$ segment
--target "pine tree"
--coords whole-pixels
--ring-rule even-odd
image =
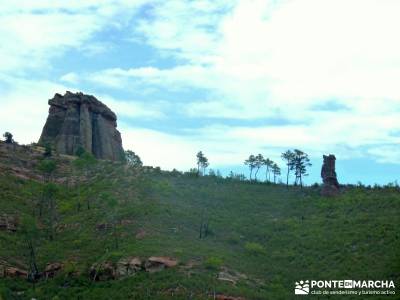
[[[275,162],[272,166],[272,171],[274,178],[274,183],[276,183],[276,177],[280,175],[281,174],[281,170],[277,164]]]
[[[303,177],[308,175],[307,172],[307,167],[311,166],[310,160],[307,154],[300,150],[296,149],[294,151],[294,155],[292,159],[291,168],[295,173],[295,185],[296,185],[300,184],[301,188],[303,185]]]
[[[250,172],[250,182],[252,179],[252,174],[254,167],[255,169],[256,157],[254,155],[250,155],[248,159],[246,160],[245,160],[244,164],[249,166]]]
[[[286,152],[282,153],[281,158],[286,162],[287,168],[287,173],[286,178],[287,176],[287,180],[286,184],[288,188],[289,182],[289,177],[290,171],[292,168],[292,166],[294,158],[294,152],[290,151],[292,150],[287,150]]]

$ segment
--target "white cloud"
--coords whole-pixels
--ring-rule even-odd
[[[64,74],[64,75],[60,77],[60,81],[72,84],[75,84],[79,82],[79,75],[77,73],[73,72],[68,72],[70,73]]]
[[[153,10],[151,21],[142,21],[138,31],[144,34],[148,42],[159,50],[174,50],[173,54],[181,58],[189,59],[189,66],[180,66],[160,73],[153,70],[152,74],[143,74],[145,78],[153,77],[176,78],[180,80],[181,69],[203,69],[199,79],[196,74],[187,77],[187,84],[192,85],[196,83],[215,90],[236,101],[249,102],[249,98],[255,98],[259,101],[267,102],[270,107],[282,107],[282,102],[296,106],[313,103],[325,98],[336,98],[359,102],[363,99],[386,98],[400,98],[400,92],[397,87],[400,73],[400,41],[394,38],[400,25],[400,20],[395,13],[400,10],[400,3],[396,1],[355,0],[349,1],[342,0],[320,1],[316,0],[272,1],[240,1],[230,13],[220,14],[218,12],[229,7],[225,1],[216,1],[214,9],[209,8],[207,16],[202,15],[187,2],[181,1],[179,5],[174,1],[169,1]],[[204,34],[209,42],[196,42],[191,38]],[[131,70],[127,73],[139,75],[139,70]],[[173,28],[165,33],[161,28]],[[204,80],[211,76],[212,80]]]
[[[368,153],[373,156],[377,157],[377,161],[381,163],[395,163],[400,164],[400,150],[397,143],[394,145],[384,145],[377,147],[375,147],[368,149]]]
[[[156,101],[144,103],[139,101],[131,100],[116,99],[111,96],[107,95],[98,95],[98,98],[117,114],[118,117],[143,118],[151,119],[159,121],[165,117],[164,111],[163,107],[167,104],[162,101]]]
[[[101,51],[102,45],[89,43],[90,38],[106,26],[116,27],[124,25],[130,17],[136,13],[138,8],[145,2],[144,0],[128,1],[122,0],[90,1],[80,1],[74,0],[66,2],[61,0],[50,1],[46,0],[29,1],[25,0],[2,2],[0,6],[0,38],[3,42],[0,51],[0,71],[11,73],[21,73],[33,67],[37,70],[49,68],[48,63],[52,58],[63,55],[65,50],[72,48],[77,49],[81,48],[91,53]]]
[[[193,167],[193,153],[197,153],[196,146],[185,138],[148,129],[125,127],[124,124],[120,124],[124,149],[133,149],[141,158],[145,165],[159,166],[165,169],[171,170],[174,168],[185,170]]]
[[[205,63],[210,62],[210,55],[212,55],[213,49],[220,38],[219,33],[215,28],[225,14],[234,6],[237,1],[231,0],[206,0],[192,1],[170,0],[168,1],[159,1],[148,9],[148,18],[140,20],[134,29],[136,33],[143,35],[145,41],[156,48],[165,51],[171,55],[199,63]]]

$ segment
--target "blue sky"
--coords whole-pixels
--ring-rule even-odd
[[[124,147],[138,152],[145,164],[171,169],[187,170],[195,165],[195,155],[200,149],[208,156],[212,168],[224,171],[247,172],[242,163],[249,154],[261,153],[282,165],[279,154],[287,149],[299,148],[308,153],[313,163],[307,183],[320,182],[320,169],[323,154],[336,154],[339,182],[387,183],[399,179],[400,161],[400,42],[398,38],[400,2],[396,0],[246,0],[150,1],[107,0],[101,1],[16,0],[0,2],[0,89],[1,95],[0,130],[13,132],[17,141],[27,143],[38,140],[48,112],[47,100],[57,92],[80,91],[94,95],[118,114],[118,127],[122,134]]]

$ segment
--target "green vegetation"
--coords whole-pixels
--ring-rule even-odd
[[[348,187],[336,198],[321,198],[319,186],[301,188],[276,184],[244,181],[241,177],[234,175],[226,179],[216,176],[192,176],[192,173],[166,172],[147,167],[128,167],[122,163],[95,161],[82,153],[80,158],[70,161],[53,160],[55,167],[45,159],[38,163],[42,180],[21,179],[8,174],[0,174],[0,206],[3,214],[17,215],[20,221],[16,232],[0,231],[0,260],[30,271],[33,279],[35,272],[43,272],[47,263],[60,262],[64,264],[63,270],[55,278],[41,279],[33,284],[27,280],[10,278],[0,279],[0,296],[4,299],[211,299],[214,293],[256,299],[292,299],[294,295],[294,282],[303,279],[382,279],[399,281],[400,258],[399,254],[400,194],[397,186],[367,188],[360,186]],[[178,259],[179,266],[156,273],[141,272],[134,276],[116,280],[94,282],[89,279],[89,270],[92,265],[104,261],[115,261],[128,256],[146,258],[150,256],[169,256]],[[245,274],[235,283],[218,280],[218,274],[222,269]],[[203,228],[207,223],[207,233],[199,237],[199,227]],[[85,210],[80,207],[80,203],[90,203]],[[360,299],[350,296],[345,299]],[[39,215],[40,203],[43,211]]]
[[[13,137],[13,135],[9,132],[5,132],[3,135],[3,136],[5,139],[5,143],[10,144],[12,144],[14,142]]]
[[[264,247],[260,244],[255,242],[247,242],[245,245],[245,249],[251,254],[256,254],[254,255],[260,254],[264,254],[265,252],[265,251]]]
[[[132,167],[139,167],[143,166],[143,164],[139,156],[134,152],[130,150],[126,150],[125,153],[125,160],[128,165]]]
[[[223,264],[223,260],[221,258],[217,257],[210,257],[206,259],[204,264],[207,269],[216,270],[218,270]]]

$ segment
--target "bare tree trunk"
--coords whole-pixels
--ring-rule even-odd
[[[289,181],[289,175],[290,169],[289,164],[288,162],[287,175],[287,187],[288,189]]]
[[[33,289],[35,289],[35,283],[37,278],[39,274],[38,268],[37,268],[35,252],[31,238],[28,238],[27,241],[27,245],[29,252],[29,268],[28,279],[32,281],[33,285]]]
[[[260,168],[258,167],[255,173],[255,181],[257,181],[257,175]]]
[[[300,182],[300,186],[302,189],[303,185],[302,180],[302,176],[300,172],[300,178],[299,176]]]

